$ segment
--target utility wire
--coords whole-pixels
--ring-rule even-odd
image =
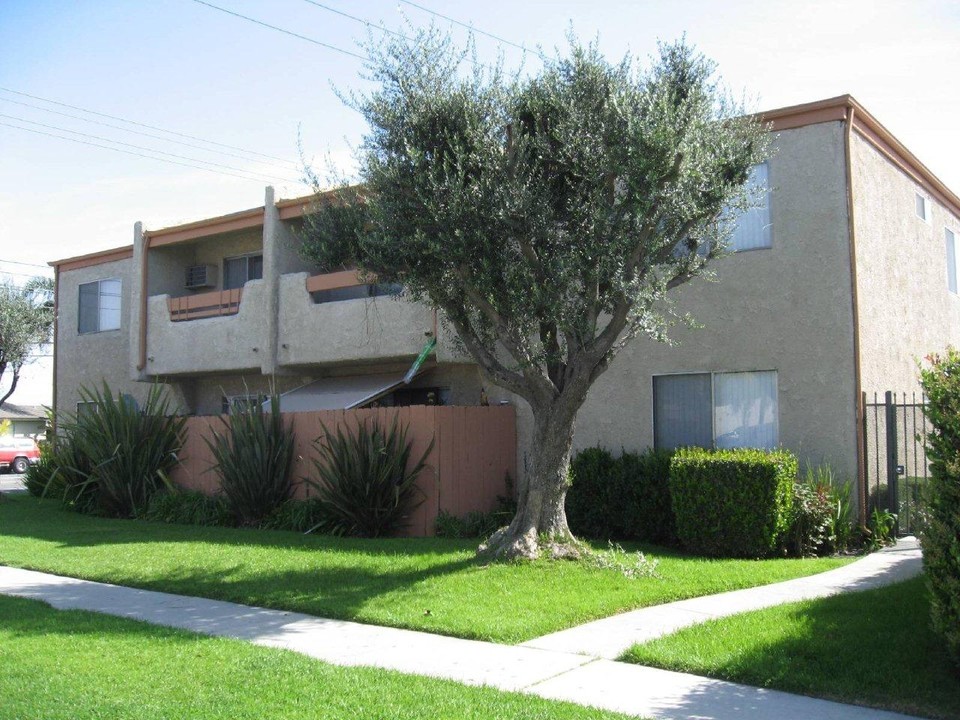
[[[505,39],[492,33],[482,30],[474,26],[455,19],[443,14],[430,9],[410,0],[397,0],[402,3],[437,17],[481,35],[491,38],[503,44],[508,45],[521,50],[525,53],[532,54],[538,57],[542,60],[548,60],[546,56],[539,52]]]
[[[265,158],[295,165],[292,161],[240,147],[226,144],[183,133],[104,113],[34,95],[0,86],[1,91],[25,97],[82,112],[130,124],[213,145],[243,152]]]
[[[82,116],[59,111],[33,104],[7,98],[0,97],[0,102],[6,102],[81,121],[106,127],[117,130],[184,146],[203,151],[222,155],[248,161],[255,161],[248,155],[241,155],[175,139],[132,129]],[[265,164],[274,165],[279,162],[295,167],[299,166],[293,161],[284,160]],[[244,151],[256,155],[253,151]],[[264,161],[255,160],[259,163]]]
[[[254,23],[258,25],[311,43],[361,60],[368,60],[365,56],[315,39],[256,19],[210,3],[203,0],[193,0],[194,2],[244,20]]]
[[[43,264],[29,263],[18,261],[0,259],[0,264],[8,264],[19,265],[29,267],[33,267],[42,268],[48,270],[50,269],[49,266]]]
[[[304,0],[306,3],[362,24],[368,28],[376,30],[395,37],[401,38],[410,42],[415,41],[410,36],[374,23],[368,20],[353,15],[313,0]],[[472,59],[467,61],[478,67],[482,67],[492,71],[497,70],[493,66]]]
[[[177,161],[134,152],[118,148],[46,132],[18,126],[0,121],[0,126],[4,126],[46,136],[109,150],[134,156],[205,171],[212,173],[238,178],[254,182],[260,183],[263,181],[257,178],[214,169]]]
[[[0,118],[4,118],[62,132],[66,132],[83,137],[154,153],[192,162],[200,163],[236,172],[245,173],[264,179],[269,179],[292,183],[297,182],[288,178],[251,171],[211,161],[171,153],[148,147],[136,145],[77,131],[0,113]]]

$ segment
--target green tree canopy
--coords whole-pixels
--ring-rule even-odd
[[[19,286],[9,281],[0,283],[0,405],[16,391],[22,368],[29,362],[38,347],[50,342],[54,316],[52,295],[53,283],[49,278],[34,278],[24,285]]]
[[[629,57],[613,65],[593,46],[571,42],[570,50],[528,77],[508,77],[499,70],[463,70],[469,55],[456,49],[447,36],[433,29],[368,48],[373,92],[346,96],[369,126],[359,151],[359,183],[339,186],[308,218],[302,252],[326,270],[352,263],[385,281],[403,283],[412,298],[439,308],[488,379],[528,401],[535,417],[531,467],[519,486],[519,511],[510,527],[491,539],[488,549],[494,555],[535,555],[545,534],[562,553],[574,546],[562,507],[575,417],[591,386],[626,343],[639,334],[663,341],[672,318],[668,290],[706,273],[708,262],[722,253],[738,213],[751,203],[746,184],[751,167],[766,158],[767,132],[723,92],[714,77],[714,65],[683,42],[663,45],[649,68],[640,67]]]

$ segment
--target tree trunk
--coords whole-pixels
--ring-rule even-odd
[[[479,555],[492,559],[536,558],[544,554],[554,557],[576,558],[582,554],[583,547],[573,536],[568,527],[564,504],[569,482],[570,454],[576,413],[581,405],[569,397],[562,397],[549,404],[532,407],[535,427],[531,451],[532,461],[523,482],[519,486],[518,509],[510,525],[497,531],[477,550]]]

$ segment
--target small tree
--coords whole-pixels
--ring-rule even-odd
[[[412,298],[439,308],[488,379],[530,404],[534,421],[530,466],[518,487],[520,504],[511,525],[492,536],[480,550],[494,557],[537,556],[545,540],[554,555],[576,555],[580,548],[568,529],[564,506],[575,417],[590,388],[626,343],[639,334],[663,341],[675,317],[666,301],[668,291],[704,273],[707,262],[722,253],[737,212],[751,203],[746,186],[751,167],[766,156],[766,132],[718,89],[712,64],[683,43],[660,46],[660,56],[647,71],[636,69],[630,58],[610,65],[595,48],[572,41],[568,56],[546,62],[543,70],[529,78],[506,78],[500,70],[461,72],[466,53],[456,50],[448,37],[433,29],[381,46],[369,43],[369,78],[379,85],[372,93],[345,98],[370,124],[359,153],[360,186],[343,185],[308,218],[303,254],[328,270],[351,262],[387,282],[403,283]]]
[[[960,667],[960,352],[950,347],[945,354],[928,356],[929,366],[921,369],[921,384],[928,399],[924,411],[933,428],[927,436],[927,456],[930,462],[931,475],[926,493],[927,518],[921,533],[924,566],[931,591],[931,612],[934,629],[943,637],[952,660]]]
[[[6,401],[16,390],[23,367],[30,362],[32,352],[38,347],[50,342],[54,316],[52,298],[52,281],[47,278],[35,278],[20,287],[9,281],[0,284],[0,404]]]

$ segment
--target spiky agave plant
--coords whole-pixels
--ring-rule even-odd
[[[69,452],[64,454],[76,459],[75,467],[68,467],[62,462],[64,475],[79,475],[82,480],[68,488],[67,501],[72,497],[88,498],[82,509],[113,517],[137,517],[145,511],[153,494],[171,485],[167,475],[176,464],[184,441],[185,417],[176,415],[170,398],[159,384],[152,385],[143,404],[139,405],[132,397],[113,393],[105,381],[101,389],[80,388],[80,395],[89,410],[81,414],[68,415],[62,426]]]
[[[407,436],[408,429],[395,418],[386,430],[375,420],[368,424],[361,422],[355,431],[338,427],[333,433],[323,426],[323,434],[313,442],[318,452],[314,462],[318,479],[306,478],[307,482],[316,490],[321,520],[317,527],[332,534],[378,537],[395,533],[407,524],[410,513],[424,500],[423,494],[415,484],[434,446],[433,439],[417,461],[411,464],[412,443]]]
[[[229,416],[221,419],[222,431],[212,430],[212,439],[206,440],[215,460],[214,468],[220,476],[222,492],[228,505],[240,524],[250,526],[259,524],[292,495],[293,485],[290,468],[294,452],[294,434],[291,425],[285,422],[280,412],[279,397],[272,393],[270,400],[270,412],[265,411],[260,403],[245,404],[234,408]]]

